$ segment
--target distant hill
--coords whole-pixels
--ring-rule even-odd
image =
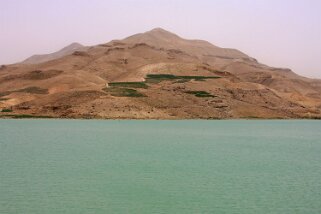
[[[21,63],[0,67],[0,109],[5,111],[0,113],[0,117],[21,117],[21,115],[44,116],[68,118],[103,118],[166,119],[261,118],[321,118],[321,81],[300,76],[287,68],[274,68],[260,63],[252,57],[238,50],[218,47],[208,42],[200,40],[187,40],[163,29],[157,28],[148,32],[137,34],[121,40],[114,40],[104,44],[88,47],[75,43],[53,54],[34,56]]]
[[[84,46],[78,43],[73,43],[56,52],[50,54],[36,55],[32,56],[28,58],[21,63],[26,64],[34,64],[41,63],[56,59],[72,54],[75,51],[81,50],[85,50],[88,49]]]

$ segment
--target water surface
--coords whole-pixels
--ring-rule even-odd
[[[0,214],[50,214],[65,213],[69,214],[108,213],[250,213],[310,213],[321,213],[321,121],[160,121],[111,121],[51,120],[0,120]]]

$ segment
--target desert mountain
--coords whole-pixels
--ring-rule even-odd
[[[34,64],[41,63],[56,59],[72,54],[75,51],[81,50],[85,50],[86,48],[86,47],[78,43],[73,43],[56,52],[50,54],[36,55],[30,57],[22,62],[22,63],[27,64]]]
[[[56,53],[54,58],[44,58],[36,63],[20,63],[0,67],[0,107],[3,111],[0,116],[7,117],[44,116],[74,118],[129,118],[152,119],[221,118],[319,118],[321,114],[321,81],[299,76],[289,69],[275,68],[259,63],[253,58],[235,49],[221,48],[205,41],[184,39],[168,31],[158,28],[147,32],[131,36],[122,40],[114,40],[107,43],[85,48],[76,45],[76,49],[69,48],[60,55]]]
[[[186,53],[197,56],[201,58],[210,57],[224,58],[233,59],[237,58],[244,59],[251,59],[247,55],[239,51],[234,49],[220,48],[215,46],[208,42],[200,40],[187,40],[180,37],[170,32],[164,30],[160,28],[156,28],[148,32],[141,34],[134,35],[122,41],[129,44],[134,44],[145,43],[151,46],[159,48],[163,48],[169,50],[180,50]]]

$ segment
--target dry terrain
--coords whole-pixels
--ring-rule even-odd
[[[321,81],[300,76],[288,69],[274,68],[262,64],[253,58],[237,50],[221,48],[200,40],[187,40],[162,29],[155,29],[148,32],[134,35],[122,40],[115,40],[108,43],[90,47],[84,47],[75,43],[53,54],[40,55],[34,56],[21,63],[0,66],[0,117],[12,117],[16,118],[35,117],[81,118],[180,119],[192,119],[197,118],[212,119],[235,118],[321,118]]]

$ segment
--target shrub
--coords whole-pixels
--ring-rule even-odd
[[[147,89],[148,87],[148,85],[144,82],[113,82],[108,84],[110,85],[108,86],[114,87],[118,87],[133,88],[142,88]]]
[[[117,97],[145,97],[147,96],[143,94],[134,89],[126,88],[111,87],[109,88],[102,89],[111,95]]]
[[[196,96],[197,97],[214,97],[212,98],[217,97],[205,91],[186,91],[187,94],[191,94]]]
[[[6,113],[10,112],[14,112],[13,111],[12,109],[2,109],[1,113],[2,112]]]

